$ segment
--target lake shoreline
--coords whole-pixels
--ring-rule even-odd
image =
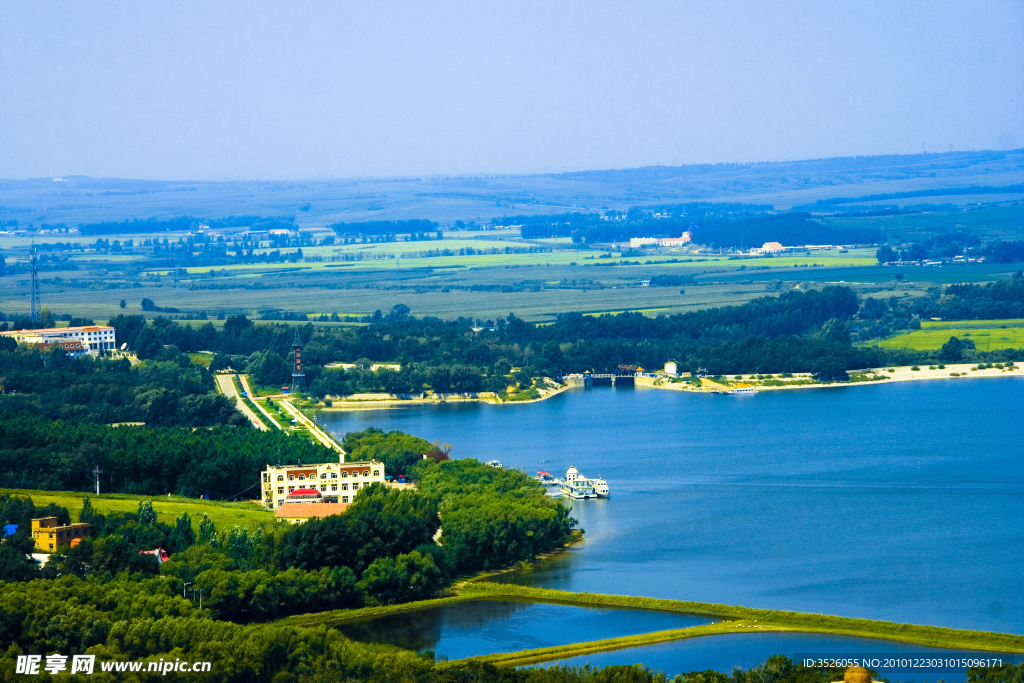
[[[705,394],[726,392],[738,388],[737,383],[753,389],[757,392],[783,390],[833,388],[871,385],[898,382],[930,380],[956,380],[997,377],[1024,377],[1024,371],[1021,366],[1016,366],[1011,369],[989,368],[981,370],[972,370],[977,364],[949,364],[942,369],[930,369],[926,366],[914,371],[911,366],[894,366],[891,374],[886,368],[868,369],[860,374],[874,374],[877,378],[855,381],[823,383],[813,381],[810,373],[795,373],[790,379],[794,383],[778,386],[766,385],[757,380],[729,380],[731,384],[718,384],[712,381],[704,380],[708,385],[697,388],[684,381],[665,382],[663,378],[636,378],[642,380],[651,379],[649,382],[637,382],[636,387]],[[957,373],[956,377],[950,373]]]
[[[975,364],[956,364],[933,370],[924,367],[916,371],[911,370],[911,366],[897,366],[891,374],[885,368],[869,369],[864,374],[874,374],[879,378],[859,381],[821,383],[812,380],[810,373],[795,373],[791,379],[795,383],[778,386],[765,385],[757,381],[731,380],[732,384],[718,384],[706,379],[707,385],[697,388],[685,381],[666,381],[668,377],[635,377],[634,384],[635,388],[675,391],[699,394],[711,394],[727,392],[736,388],[737,381],[759,392],[786,390],[835,388],[874,385],[898,382],[932,380],[956,380],[1001,377],[1024,377],[1024,368],[1017,366],[1010,370],[994,368],[971,371]],[[548,383],[546,388],[540,390],[540,398],[516,401],[503,401],[495,396],[456,395],[443,397],[413,398],[406,399],[394,398],[347,400],[342,399],[332,400],[332,406],[317,406],[311,410],[315,412],[341,412],[386,410],[407,407],[429,406],[464,403],[483,403],[502,406],[538,403],[577,387],[560,384],[549,378],[543,378]],[[954,371],[959,376],[951,376]]]

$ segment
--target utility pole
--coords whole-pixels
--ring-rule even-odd
[[[96,495],[99,496],[100,494],[100,488],[99,475],[104,472],[97,465],[93,471],[95,481]]]
[[[193,582],[186,582],[183,587],[183,598],[187,597],[186,596],[186,590],[188,585],[192,585]]]
[[[30,320],[33,322],[38,322],[40,301],[39,300],[38,277],[38,264],[37,249],[33,243],[30,248],[31,295],[30,308]]]

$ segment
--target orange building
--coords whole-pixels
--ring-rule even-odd
[[[59,525],[58,517],[32,519],[32,537],[38,550],[45,551],[53,551],[64,545],[70,545],[74,539],[91,538],[91,524],[81,523],[66,525]]]

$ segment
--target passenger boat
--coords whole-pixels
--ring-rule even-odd
[[[731,395],[741,395],[754,394],[758,393],[756,389],[752,387],[739,387],[727,392]]]
[[[581,475],[575,467],[573,465],[567,470],[565,478],[561,483],[561,491],[565,496],[576,499],[582,499],[595,498],[599,497],[594,482]],[[607,496],[607,483],[600,480],[604,484],[605,496]]]
[[[609,488],[606,480],[600,478],[592,480],[595,492],[598,497],[609,497]]]

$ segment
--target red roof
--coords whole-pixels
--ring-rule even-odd
[[[284,518],[297,519],[306,519],[316,517],[324,517],[344,512],[349,503],[289,503],[287,502],[276,511],[276,517],[280,519]]]
[[[312,495],[319,496],[322,494],[317,489],[309,488],[301,488],[289,493],[287,497],[297,496],[302,495]]]

